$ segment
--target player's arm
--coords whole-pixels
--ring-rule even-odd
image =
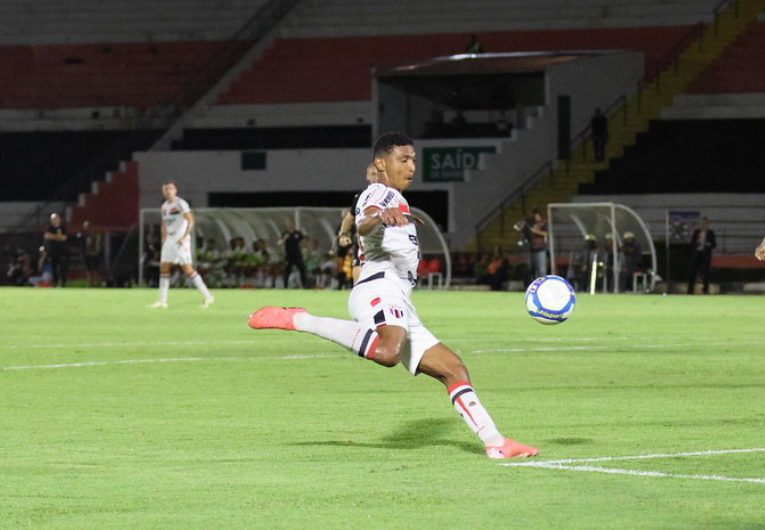
[[[352,212],[348,212],[350,213],[346,214],[342,221],[339,233],[338,235],[341,236],[345,235],[349,235],[353,223],[355,219],[355,217]]]
[[[537,229],[532,226],[531,228],[530,226],[530,232],[538,236],[547,237],[547,231]]]
[[[387,226],[405,226],[410,222],[405,215],[400,211],[398,207],[393,207],[382,210],[376,206],[371,206],[364,211],[364,217],[357,226],[358,233],[362,236],[366,236],[372,233],[382,225]]]
[[[195,222],[193,215],[190,211],[183,213],[183,217],[187,220],[186,229],[184,233],[179,237],[178,241],[179,245],[191,232],[194,226]]]
[[[161,226],[161,244],[164,244],[166,240],[167,236],[167,228],[165,223],[162,219]]]
[[[353,213],[349,212],[343,219],[341,225],[338,235],[338,243],[342,246],[346,246],[351,244],[350,234],[351,232],[351,228],[355,220]]]

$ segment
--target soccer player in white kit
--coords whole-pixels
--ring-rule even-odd
[[[178,196],[176,184],[172,181],[168,181],[163,184],[162,193],[166,200],[161,207],[162,219],[161,230],[162,246],[160,262],[159,297],[158,301],[146,307],[153,308],[168,308],[167,300],[170,283],[171,268],[175,264],[180,265],[181,268],[204,297],[204,301],[201,307],[207,308],[214,302],[214,298],[210,293],[201,276],[192,268],[192,263],[190,235],[194,225],[194,218],[187,202]]]
[[[383,366],[391,367],[401,363],[414,375],[423,373],[437,379],[445,385],[453,406],[483,443],[488,457],[499,459],[537,455],[539,450],[504,437],[497,429],[492,419],[477,397],[466,368],[459,356],[441,342],[422,324],[411,301],[411,292],[417,280],[416,272],[420,255],[415,221],[410,214],[408,204],[401,193],[410,186],[415,172],[415,152],[412,140],[400,133],[387,133],[377,139],[374,149],[374,162],[379,172],[379,181],[369,185],[359,198],[356,215],[363,264],[361,274],[349,297],[349,310],[353,321],[313,316],[301,308],[264,307],[249,316],[249,326],[255,329],[279,329],[311,333],[339,344],[361,356]]]

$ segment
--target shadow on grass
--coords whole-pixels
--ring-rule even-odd
[[[362,447],[380,449],[411,450],[431,446],[438,446],[453,447],[471,453],[483,453],[483,448],[477,439],[475,444],[446,439],[443,434],[453,428],[454,421],[443,419],[424,419],[410,421],[403,424],[396,430],[385,436],[378,442],[359,442],[351,440],[325,440],[309,442],[301,442],[294,445],[348,447]]]

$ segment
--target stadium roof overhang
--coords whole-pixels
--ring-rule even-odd
[[[489,54],[465,54],[434,58],[422,61],[389,67],[379,67],[375,74],[378,81],[395,87],[401,90],[453,108],[468,109],[483,109],[512,108],[518,105],[543,105],[545,95],[545,72],[552,67],[603,55],[613,51],[593,50],[577,51],[497,53]]]

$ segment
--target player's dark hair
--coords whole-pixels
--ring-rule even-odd
[[[541,216],[541,210],[537,207],[533,207],[530,211],[531,216],[535,216],[536,214],[540,214]]]
[[[389,155],[396,146],[405,146],[414,145],[412,139],[401,133],[393,132],[389,132],[381,135],[375,140],[373,153],[374,157]]]
[[[177,188],[178,187],[177,184],[174,180],[168,180],[163,183],[163,186],[172,184],[173,185]]]

